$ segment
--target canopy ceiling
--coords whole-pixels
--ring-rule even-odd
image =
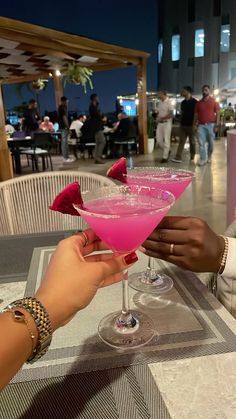
[[[49,73],[54,74],[57,69],[63,72],[63,68],[70,62],[74,61],[83,66],[87,66],[95,71],[126,67],[130,65],[138,65],[140,61],[149,57],[148,53],[98,41],[88,38],[72,34],[62,32],[3,17],[0,17],[0,79],[2,83],[17,83],[42,77],[49,77]]]

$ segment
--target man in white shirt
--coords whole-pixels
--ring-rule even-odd
[[[236,318],[236,238],[228,237],[229,230],[226,231],[226,236],[221,236],[212,231],[206,222],[198,218],[177,216],[166,216],[145,242],[142,246],[145,254],[150,256],[159,258],[174,264],[184,269],[196,272],[209,272],[217,274],[217,297],[232,315]],[[236,225],[235,227],[234,235],[236,230]]]
[[[80,138],[82,135],[81,131],[81,127],[82,127],[86,119],[86,116],[82,114],[78,115],[77,119],[73,120],[70,126],[70,130],[75,130],[77,138]]]
[[[77,116],[77,119],[73,120],[70,126],[70,135],[68,140],[68,144],[72,146],[74,155],[76,160],[78,159],[77,150],[77,146],[79,142],[82,135],[81,129],[86,119],[86,116],[82,114],[81,114]],[[81,157],[84,157],[84,151],[82,146],[80,150]]]
[[[171,103],[167,96],[166,90],[158,90],[157,94],[159,101],[156,111],[157,115],[157,120],[156,118],[157,123],[156,136],[157,145],[163,149],[163,154],[162,158],[161,163],[167,163],[169,158],[170,152],[170,146],[171,134],[173,114],[173,108]]]

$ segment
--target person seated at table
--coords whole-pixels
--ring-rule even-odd
[[[78,160],[77,150],[78,144],[79,146],[80,139],[82,136],[82,134],[81,129],[86,119],[86,116],[82,114],[79,114],[76,119],[72,121],[72,122],[70,126],[70,132],[68,142],[68,144],[72,146],[73,152],[74,155],[76,160]],[[83,147],[81,147],[82,153],[81,157],[84,157],[84,152]]]
[[[98,289],[119,282],[122,278],[122,271],[138,260],[135,253],[116,256],[111,253],[101,253],[90,256],[93,251],[102,251],[107,249],[106,245],[96,237],[93,231],[90,229],[60,241],[52,257],[40,286],[33,298],[29,297],[25,300],[18,300],[16,304],[12,304],[13,308],[7,306],[6,311],[0,312],[0,334],[1,338],[0,353],[0,390],[6,385],[26,361],[33,358],[37,359],[40,354],[40,347],[42,343],[42,334],[44,342],[47,338],[49,342],[54,331],[69,322],[77,312],[85,308],[95,296]],[[34,320],[34,315],[36,319],[40,318],[40,322]]]
[[[84,158],[85,146],[86,143],[94,143],[95,145],[95,135],[94,122],[90,116],[87,116],[85,121],[81,129],[82,136],[80,137],[79,150],[81,154],[81,157]],[[93,158],[92,147],[88,149],[89,153],[89,157]],[[93,148],[95,147],[94,145]]]
[[[21,124],[19,123],[14,126],[15,130],[12,136],[14,138],[23,138],[25,137],[25,133],[21,128]]]
[[[111,154],[112,156],[117,153],[116,152],[116,146],[115,141],[126,141],[129,139],[136,139],[137,134],[137,130],[136,126],[133,121],[125,112],[120,112],[117,117],[118,119],[118,123],[114,124],[114,127],[113,132],[110,138],[110,146]]]
[[[53,123],[50,120],[49,116],[44,116],[43,120],[44,121],[40,123],[39,128],[40,130],[45,131],[53,131],[54,129]]]
[[[120,140],[126,140],[129,138],[135,138],[136,136],[136,127],[132,119],[124,112],[120,112],[117,117],[118,119],[118,123],[114,125],[114,130],[113,139]]]
[[[236,238],[221,236],[215,233],[204,220],[192,217],[188,217],[166,216],[149,237],[142,245],[144,253],[149,256],[158,258],[174,264],[181,268],[196,272],[211,272],[217,274],[217,297],[228,310],[236,317]]]
[[[9,119],[7,119],[5,125],[5,130],[7,137],[12,137],[12,133],[13,134],[15,130],[13,126],[11,124]]]

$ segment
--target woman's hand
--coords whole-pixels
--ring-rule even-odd
[[[36,293],[35,297],[44,305],[48,313],[54,330],[59,327],[65,324],[80,310],[87,306],[93,298],[99,288],[113,284],[121,280],[122,276],[121,272],[138,259],[135,253],[121,256],[115,256],[111,253],[106,253],[89,256],[92,252],[107,249],[107,246],[96,237],[92,230],[87,230],[83,233],[79,233],[67,239],[61,241],[57,247],[53,255],[40,287]]]
[[[145,249],[144,253],[150,256],[162,259],[172,263],[182,268],[198,272],[218,272],[224,249],[224,239],[220,236],[213,232],[206,222],[198,218],[188,217],[174,217],[169,216],[164,218],[158,226],[149,237],[142,245]]]

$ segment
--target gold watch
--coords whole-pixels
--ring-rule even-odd
[[[25,309],[29,313],[33,319],[36,325],[38,333],[38,341],[36,347],[31,355],[26,362],[31,363],[36,361],[44,355],[47,351],[50,345],[52,338],[52,332],[51,323],[48,314],[46,310],[43,306],[36,298],[32,297],[27,297],[22,299],[17,300],[9,304],[3,311],[12,311],[14,320],[18,322],[24,322],[26,325],[31,335],[32,341],[34,337],[28,326],[27,322],[23,313],[16,309],[21,307]]]

